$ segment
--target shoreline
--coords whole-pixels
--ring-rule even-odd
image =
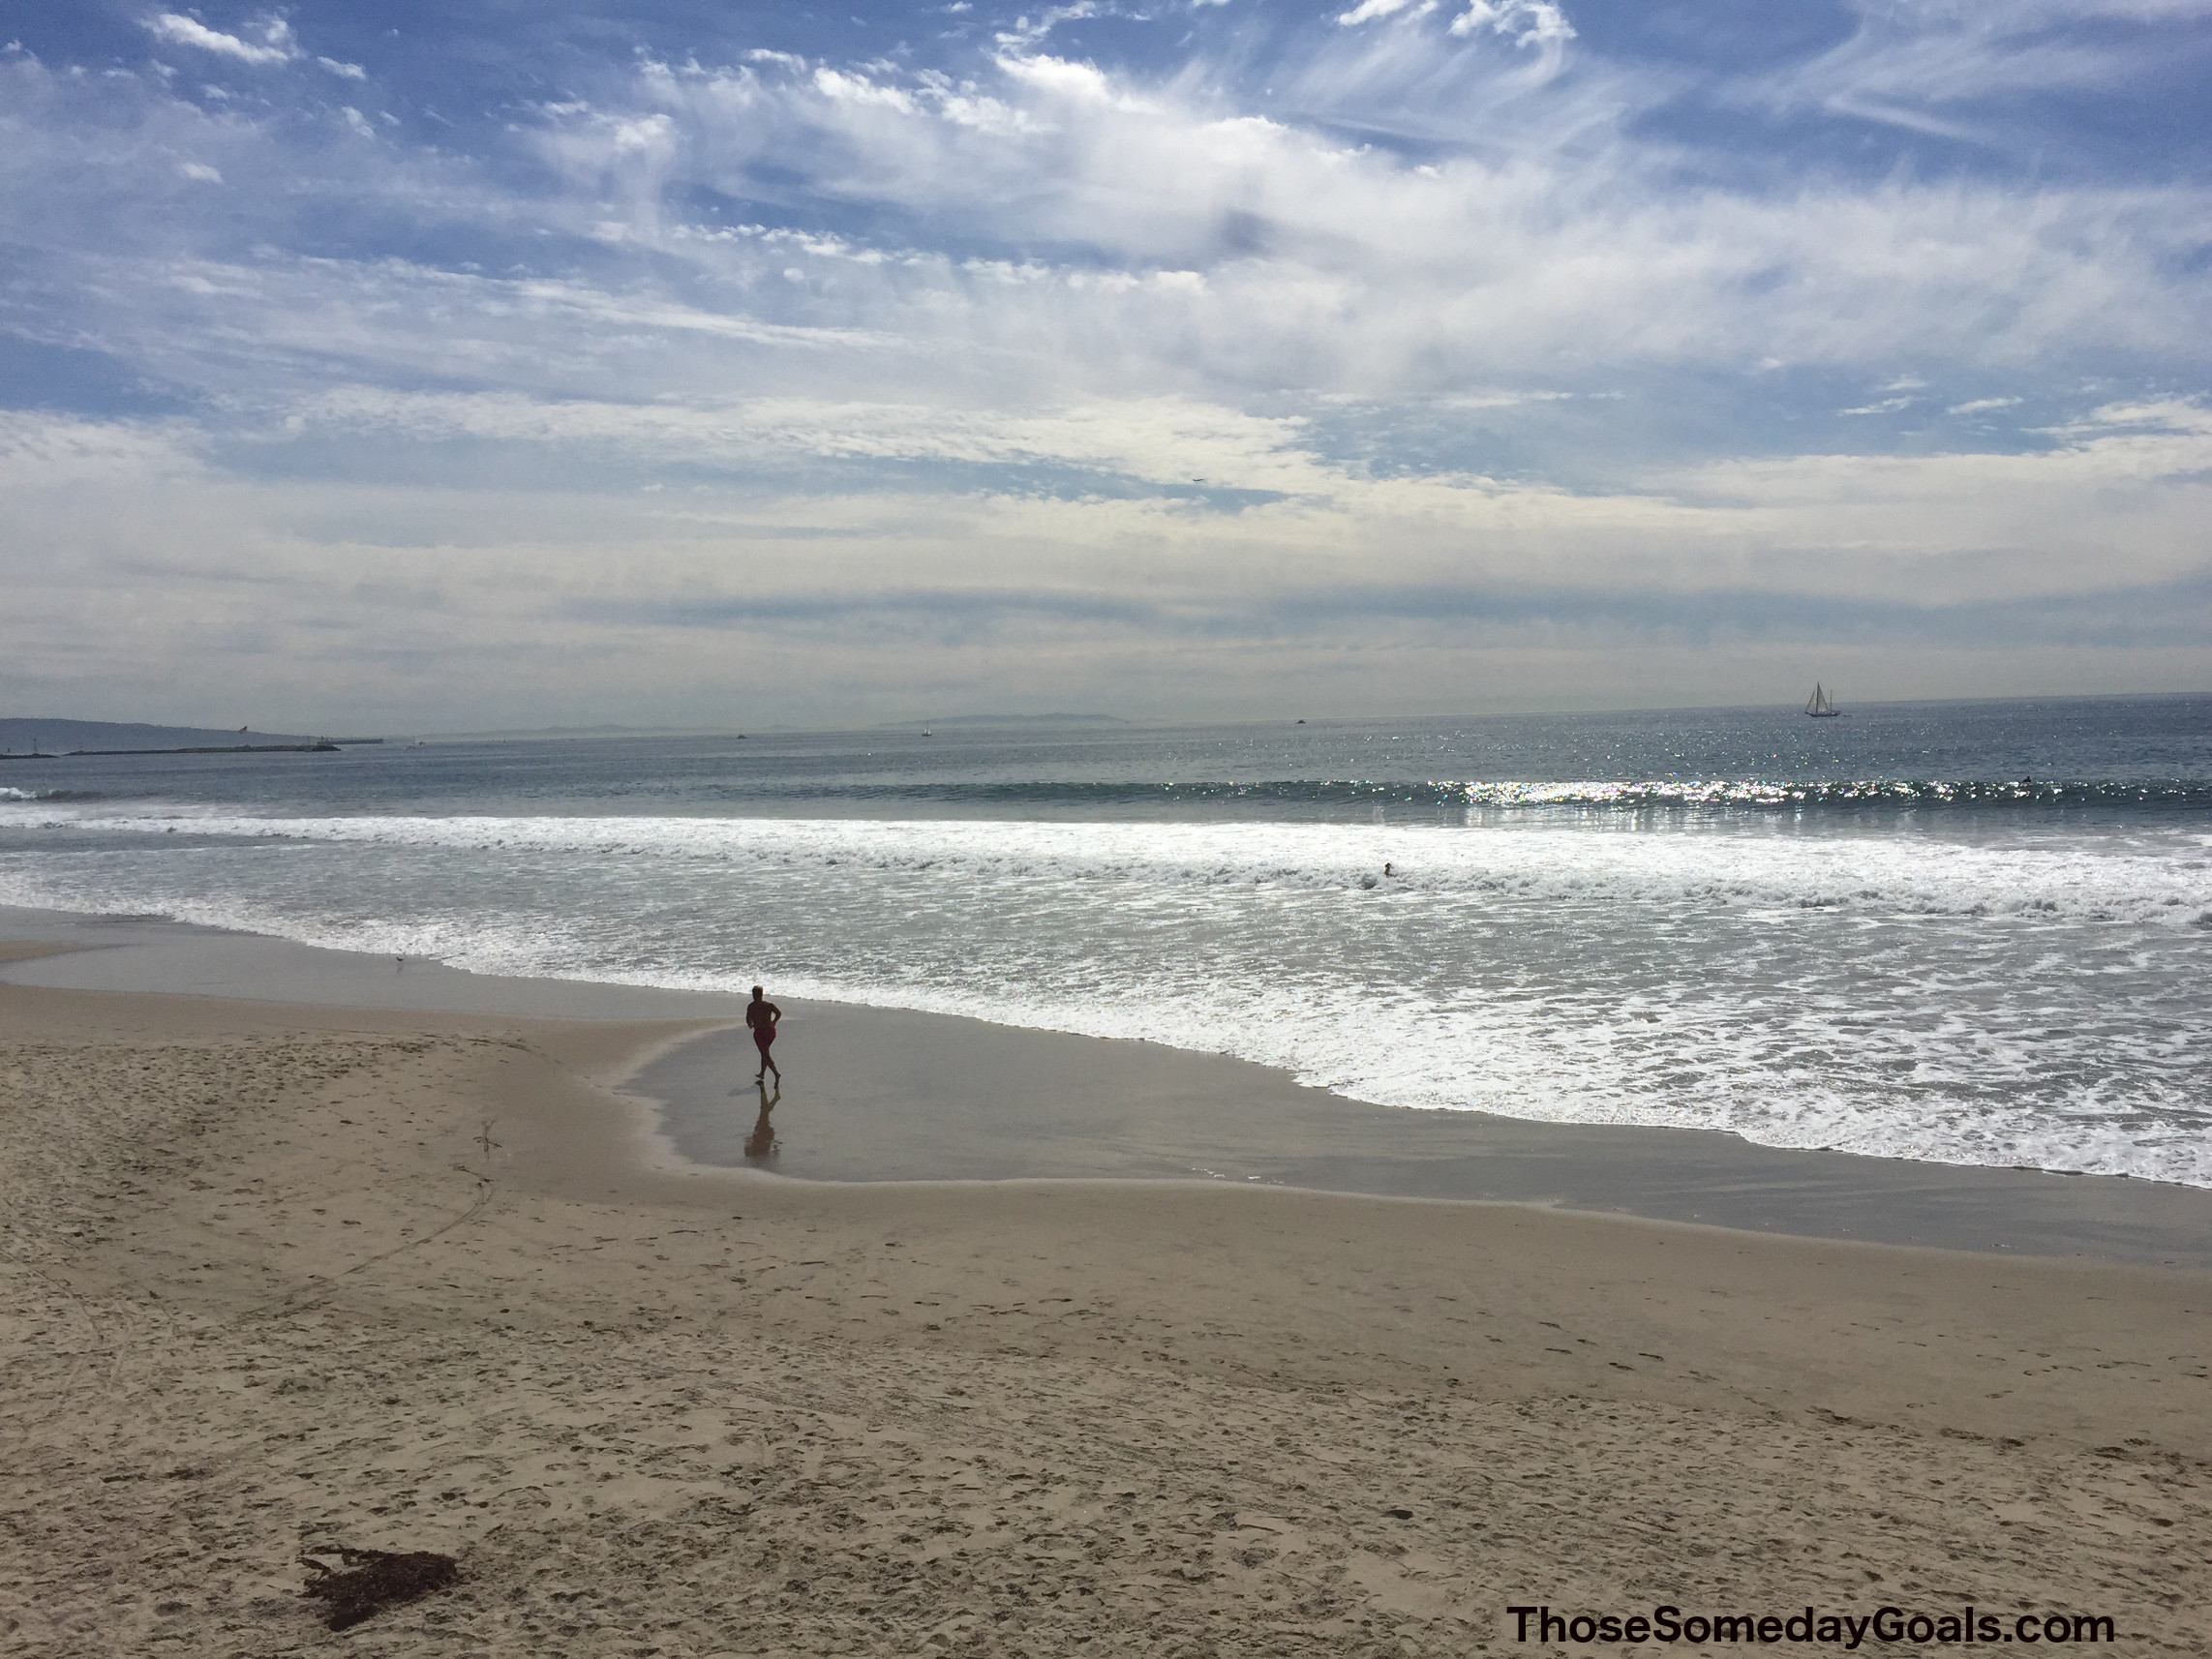
[[[2212,1269],[2212,1191],[2135,1179],[1762,1146],[1721,1131],[1558,1123],[1374,1105],[1301,1085],[1276,1068],[1142,1042],[1076,1036],[911,1010],[787,999],[803,1061],[800,1079],[777,1107],[774,1177],[821,1183],[1173,1182],[1520,1205],[1790,1236]],[[763,1167],[741,1151],[756,1108],[740,997],[593,982],[488,976],[165,920],[0,909],[0,982],[124,993],[190,994],[414,1013],[687,1022],[606,1084],[643,1112],[644,1157],[677,1173]]]
[[[1834,1241],[1550,1208],[1167,1180],[833,1183],[651,1163],[648,1106],[612,1089],[642,1056],[712,1026],[701,1010],[602,1019],[22,985],[0,978],[0,1644],[13,1652],[439,1656],[464,1651],[743,1656],[1284,1651],[1341,1659],[1437,1659],[1520,1651],[1510,1607],[1932,1611],[1959,1605],[2109,1615],[2132,1650],[2204,1651],[2212,1530],[2212,1273]],[[337,1636],[300,1600],[302,1552],[340,1546],[452,1554],[458,1584]],[[84,956],[16,957],[14,973]]]
[[[1985,1351],[2007,1325],[2050,1326],[2061,1347],[2111,1342],[2212,1345],[2212,1273],[2198,1268],[1986,1252],[1746,1230],[1684,1221],[1528,1204],[1171,1179],[1018,1178],[984,1181],[810,1181],[655,1158],[660,1131],[648,1101],[620,1088],[651,1054],[678,1049],[702,1034],[695,1018],[600,1019],[360,1008],[192,995],[22,987],[0,981],[0,1044],[40,1033],[88,1056],[106,1048],[197,1056],[226,1044],[366,1045],[397,1052],[399,1086],[321,1087],[323,1126],[307,1140],[233,1141],[227,1162],[250,1169],[279,1148],[367,1201],[385,1190],[375,1172],[503,1191],[514,1217],[566,1205],[594,1215],[660,1218],[662,1240],[677,1216],[704,1242],[724,1224],[749,1221],[841,1237],[867,1261],[877,1231],[987,1239],[999,1265],[934,1267],[971,1276],[1006,1272],[1031,1240],[1054,1239],[1049,1277],[1140,1279],[1159,1294],[1214,1300],[1216,1363],[1240,1370],[1237,1309],[1253,1289],[1236,1272],[1190,1255],[1189,1239],[1203,1238],[1270,1277],[1294,1256],[1324,1304],[1357,1278],[1383,1271],[1385,1289],[1452,1304],[1464,1262],[1491,1262],[1478,1297],[1612,1329],[1603,1346],[1626,1351],[1638,1326],[1672,1317],[1628,1307],[1693,1296],[1753,1299],[1763,1325],[1786,1306],[1795,1315],[1740,1353],[1728,1331],[1672,1330],[1673,1342],[1725,1373],[1727,1356],[1762,1374],[1743,1399],[1843,1392],[1885,1370],[1833,1352],[1808,1371],[1801,1354],[1819,1347],[1818,1330],[1914,1325],[1943,1311],[1982,1329],[1971,1339],[1986,1376],[2009,1375],[2003,1356]],[[1989,1434],[2026,1410],[2040,1433],[2077,1411],[2072,1385],[1985,1392],[1955,1357],[1902,1410],[1935,1409]],[[1465,1346],[1466,1336],[1388,1318],[1366,1334],[1409,1359]],[[2188,1444],[2212,1468],[2212,1417],[2175,1401],[2159,1408],[2160,1445]],[[1591,1369],[1602,1356],[1545,1346],[1564,1367],[1523,1353],[1517,1361],[1643,1396],[1652,1385]],[[193,1179],[204,1216],[229,1207],[219,1184]],[[197,1136],[237,1113],[234,1101],[211,1101]],[[1449,1384],[1455,1367],[1439,1360],[1415,1366]],[[1646,1353],[1679,1384],[1682,1362]],[[441,1068],[410,1061],[443,1050],[453,1063]],[[2192,1377],[2204,1380],[2204,1356],[2185,1354]],[[411,1153],[395,1131],[420,1124]],[[375,1239],[340,1238],[348,1256]],[[1134,1218],[1167,1226],[1130,1233]]]

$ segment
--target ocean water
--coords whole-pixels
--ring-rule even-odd
[[[844,999],[1232,1054],[1370,1102],[1561,1121],[1718,1128],[1760,1142],[1947,1161],[2107,1172],[2212,1187],[2212,697],[1867,706],[1817,723],[1791,709],[1177,729],[998,727],[707,739],[456,743],[296,755],[0,761],[0,902],[86,912],[150,914],[488,971]]]

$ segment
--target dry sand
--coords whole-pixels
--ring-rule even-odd
[[[845,1186],[672,1170],[643,1110],[610,1091],[642,1055],[697,1026],[368,1010],[0,986],[0,1652],[33,1654],[1528,1653],[1505,1608],[1752,1613],[2064,1609],[2113,1616],[2123,1652],[2207,1652],[2212,1279],[2197,1271],[1907,1250],[1494,1206],[1162,1183]],[[333,1635],[300,1597],[302,1550],[335,1543],[458,1555],[460,1586]]]

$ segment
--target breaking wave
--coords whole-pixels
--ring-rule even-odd
[[[742,866],[764,873],[883,872],[999,886],[1356,890],[1401,895],[1452,893],[1535,902],[1708,903],[1945,917],[2198,924],[2212,908],[2212,852],[2199,836],[2151,845],[2051,837],[2040,847],[1885,835],[1797,835],[1750,829],[1739,833],[1593,832],[1580,827],[1538,825],[1493,833],[1459,826],[896,821],[670,817],[422,816],[265,817],[198,811],[120,815],[74,811],[29,821],[90,834],[178,835],[220,841],[276,841],[614,860],[639,858]]]
[[[2191,813],[2087,835],[2024,816],[1997,830],[1941,814],[1949,832],[1785,814],[1518,813],[1470,823],[362,814],[258,816],[226,808],[143,809],[16,799],[0,806],[0,901],[76,910],[162,914],[334,947],[435,956],[473,970],[723,990],[748,985],[1232,1054],[1365,1101],[1563,1121],[1711,1128],[1765,1142],[1931,1160],[2120,1173],[2212,1186],[2212,1033],[2199,1003],[2212,967],[2212,833]]]

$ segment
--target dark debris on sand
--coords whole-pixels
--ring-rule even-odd
[[[449,1586],[459,1579],[458,1563],[451,1556],[430,1552],[396,1553],[337,1547],[299,1557],[313,1574],[302,1595],[330,1603],[325,1621],[332,1630],[348,1629],[387,1608],[403,1605]],[[345,1568],[336,1570],[316,1554],[340,1556]]]

